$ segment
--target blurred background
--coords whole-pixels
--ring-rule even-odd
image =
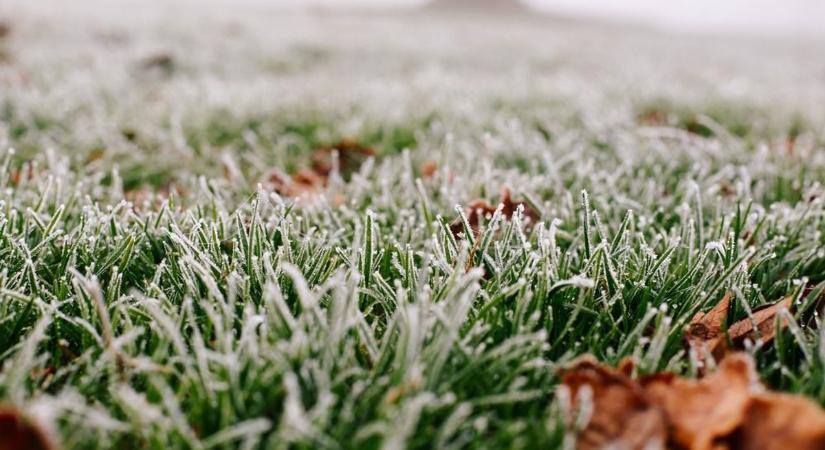
[[[590,0],[265,0],[241,0],[248,2],[266,3],[297,8],[319,8],[336,9],[369,8],[373,9],[404,8],[412,9],[420,7],[485,11],[516,11],[563,15],[579,18],[594,18],[643,24],[671,30],[702,32],[735,32],[795,35],[825,35],[825,2],[818,0]]]
[[[308,11],[365,12],[414,10],[513,13],[554,16],[581,19],[595,19],[644,25],[661,29],[683,32],[741,33],[794,36],[825,36],[825,1],[817,0],[569,0],[209,0],[197,2],[176,1],[159,2],[166,5],[188,3],[194,6],[215,3],[233,5],[249,4]],[[23,5],[32,7],[34,3],[65,9],[73,8],[79,4],[133,4],[137,10],[155,2],[145,2],[85,0],[68,2],[13,0],[4,0],[0,5],[0,15]]]
[[[477,135],[477,130],[511,126],[510,118],[557,126],[550,134],[585,128],[597,134],[638,125],[681,126],[706,117],[743,135],[782,136],[811,122],[810,129],[825,130],[825,25],[825,0],[85,0],[0,0],[0,147],[12,145],[23,159],[53,147],[95,167],[118,161],[126,189],[147,184],[163,187],[183,173],[214,175],[288,166],[312,149],[346,135],[396,151],[447,132]],[[224,154],[224,163],[206,155]]]

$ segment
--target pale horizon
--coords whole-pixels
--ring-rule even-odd
[[[650,25],[659,28],[682,31],[721,32],[741,32],[792,35],[825,34],[821,21],[825,14],[825,3],[814,0],[725,0],[721,1],[705,0],[675,0],[664,2],[653,0],[525,0],[522,2],[537,10],[585,18],[605,19]],[[345,9],[353,7],[384,8],[396,8],[413,7],[425,4],[428,0],[243,0],[249,2],[295,7]]]

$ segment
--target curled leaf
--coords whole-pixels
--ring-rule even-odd
[[[743,319],[731,325],[728,331],[731,340],[737,348],[742,348],[746,339],[754,340],[759,339],[764,343],[768,343],[773,340],[777,332],[777,316],[782,309],[790,310],[794,297],[790,296],[778,302],[754,310],[752,316]],[[787,319],[779,319],[779,325],[780,329],[788,325]]]
[[[706,313],[698,312],[691,321],[688,327],[685,338],[690,348],[695,351],[697,355],[703,357],[708,354],[712,355],[717,360],[722,357],[726,348],[726,343],[724,333],[724,326],[728,316],[730,306],[731,294],[729,291],[711,310]]]
[[[789,310],[792,305],[793,297],[788,297],[778,302],[755,309],[750,316],[731,324],[725,332],[725,325],[730,311],[731,293],[728,292],[711,310],[706,313],[698,312],[690,322],[686,331],[685,338],[688,348],[694,351],[696,355],[703,359],[710,354],[717,362],[722,359],[730,348],[738,350],[744,349],[746,340],[754,341],[758,339],[764,344],[769,343],[776,337],[778,323],[780,330],[788,325],[787,319],[782,319],[777,322],[777,316],[783,308]]]

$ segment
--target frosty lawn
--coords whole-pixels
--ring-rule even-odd
[[[12,30],[0,43],[0,148],[4,155],[0,182],[0,398],[51,430],[62,448],[553,448],[571,444],[556,395],[560,368],[586,352],[609,365],[634,355],[641,373],[665,370],[695,376],[699,361],[684,348],[684,328],[696,312],[710,309],[730,290],[735,321],[759,305],[794,296],[794,321],[769,345],[749,342],[764,384],[825,402],[825,337],[817,311],[825,286],[825,72],[818,43],[668,36],[641,30],[598,29],[530,19],[521,23],[415,17],[294,16],[268,12],[263,6],[197,8],[199,14],[183,14],[173,5],[129,9],[90,4],[67,11],[22,3],[5,16]],[[376,156],[330,175],[318,196],[296,201],[274,191],[272,172],[293,174],[311,167],[313,151],[348,138],[376,149]],[[511,216],[491,214],[475,233],[451,231],[464,207],[479,198],[495,204],[506,187],[523,205]],[[521,214],[527,206],[538,213],[539,224]]]

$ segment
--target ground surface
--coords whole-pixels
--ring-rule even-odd
[[[825,338],[815,310],[825,282],[825,66],[819,43],[680,36],[521,18],[518,22],[436,17],[374,18],[276,14],[262,7],[150,6],[122,2],[58,8],[52,3],[18,4],[0,10],[11,31],[0,42],[0,148],[5,156],[0,176],[0,396],[52,430],[65,448],[550,448],[564,445],[563,408],[554,395],[560,366],[587,352],[610,364],[634,355],[642,372],[666,370],[695,375],[698,361],[684,350],[682,335],[690,318],[732,291],[736,320],[760,305],[795,295],[795,319],[771,346],[750,345],[765,384],[825,402]],[[290,200],[272,178],[312,167],[313,149],[335,144],[345,137],[376,149],[376,157],[334,171],[319,192]],[[492,217],[475,236],[461,230],[458,211],[479,197],[495,204],[506,187],[534,218]]]

